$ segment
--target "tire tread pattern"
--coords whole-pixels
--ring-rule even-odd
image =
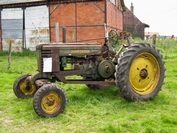
[[[16,78],[15,82],[14,80],[13,89],[14,93],[18,98],[22,98],[33,97],[31,95],[29,96],[25,96],[21,91],[19,87],[19,83],[23,80],[27,78],[27,77],[31,75],[28,74],[23,74]]]
[[[59,113],[63,112],[64,108],[65,109],[67,102],[66,94],[65,93],[63,89],[58,86],[54,84],[46,84],[44,85],[40,88],[38,90],[35,94],[34,96],[33,103],[33,107],[35,111],[39,116],[44,117],[54,117],[58,115]],[[41,108],[41,103],[42,97],[47,93],[52,91],[56,91],[55,92],[59,93],[62,98],[62,101],[61,106],[59,110],[51,114],[49,114],[43,111],[42,106]]]
[[[146,43],[135,43],[127,48],[123,53],[122,55],[118,60],[118,65],[116,66],[116,70],[115,75],[116,81],[115,81],[118,88],[118,90],[123,98],[129,101],[133,101],[140,100],[145,101],[150,99],[156,96],[161,89],[162,85],[164,84],[165,72],[166,68],[164,66],[165,63],[159,50],[153,45]],[[148,52],[152,54],[157,60],[159,64],[160,68],[160,78],[158,83],[154,91],[149,94],[144,96],[140,95],[139,95],[133,91],[133,89],[130,84],[129,79],[129,72],[130,66],[133,60],[133,57],[137,54],[141,52]]]

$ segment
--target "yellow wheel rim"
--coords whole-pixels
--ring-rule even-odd
[[[47,94],[43,96],[41,103],[41,108],[42,106],[43,111],[49,114],[52,114],[56,112],[60,109],[62,101],[62,100],[61,96],[57,93],[53,91],[52,92],[48,92]]]
[[[36,85],[31,85],[30,83],[28,87],[27,84],[28,84],[26,80],[25,79],[23,80],[19,83],[19,87],[23,94],[26,95],[33,95],[35,92],[37,88],[36,89]]]
[[[140,54],[135,58],[130,67],[129,76],[130,83],[132,86],[135,92],[141,95],[147,95],[151,93],[156,87],[158,83],[160,76],[160,68],[158,62],[155,57],[151,54],[146,52],[144,52]]]

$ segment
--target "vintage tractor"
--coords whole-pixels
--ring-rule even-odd
[[[118,90],[123,98],[129,101],[133,101],[140,100],[145,101],[150,99],[156,96],[161,89],[164,82],[165,72],[164,61],[161,54],[157,48],[153,45],[146,43],[130,43],[128,40],[128,43],[120,46],[119,50],[117,51],[110,45],[108,43],[113,43],[116,39],[114,38],[121,38],[121,33],[120,35],[113,33],[113,35],[110,34],[108,42],[102,45],[103,44],[79,43],[41,43],[36,46],[37,56],[37,63],[38,65],[36,74],[24,74],[18,77],[14,82],[13,88],[15,95],[19,98],[23,98],[34,97],[33,102],[33,106],[35,111],[39,116],[44,117],[52,117],[56,116],[64,110],[67,102],[67,99],[64,90],[56,84],[52,84],[56,81],[62,82],[66,84],[84,84],[93,89],[99,89],[108,86],[112,85],[117,86]],[[75,75],[79,77],[75,79]]]

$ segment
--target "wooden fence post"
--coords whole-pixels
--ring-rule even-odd
[[[153,38],[152,43],[152,44],[156,45],[156,34],[154,34],[152,40]]]
[[[10,41],[8,53],[8,70],[10,68],[11,64],[11,50],[12,46],[11,45],[11,41]]]
[[[59,43],[59,23],[57,21],[55,24],[55,31],[56,39],[56,43]]]

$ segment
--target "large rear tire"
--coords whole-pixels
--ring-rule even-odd
[[[64,110],[66,105],[67,101],[65,93],[59,86],[52,84],[46,84],[39,88],[38,90],[35,94],[34,96],[33,103],[33,107],[35,111],[39,116],[44,117],[54,117],[56,116]]]
[[[33,97],[35,93],[37,90],[37,86],[34,84],[30,84],[32,83],[27,82],[27,80],[26,80],[28,76],[31,76],[28,74],[22,74],[24,75],[20,75],[14,82],[13,87],[14,94],[19,98],[26,98]]]
[[[150,44],[144,43],[135,43],[127,48],[123,53],[121,57],[118,60],[118,64],[116,67],[116,74],[115,72],[116,83],[118,87],[118,89],[122,97],[129,101],[143,100],[142,101],[148,100],[156,96],[161,89],[162,86],[164,82],[165,74],[164,59],[163,61],[162,56],[159,51],[155,46]]]

